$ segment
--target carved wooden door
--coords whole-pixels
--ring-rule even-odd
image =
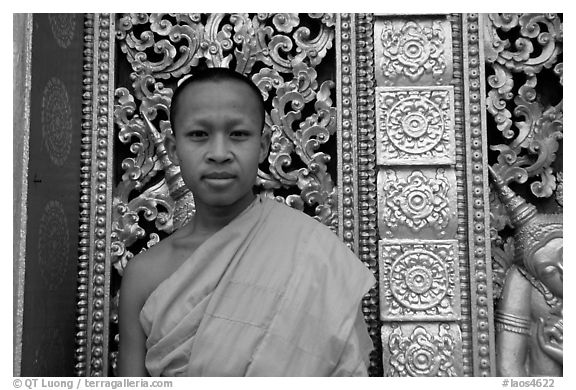
[[[194,211],[193,200],[161,144],[170,127],[168,109],[176,81],[199,66],[225,66],[249,76],[262,91],[267,106],[265,130],[273,135],[269,159],[260,166],[257,183],[261,193],[301,210],[330,227],[374,274],[379,282],[363,299],[364,315],[374,344],[369,371],[372,376],[495,376],[494,306],[502,273],[492,265],[491,250],[507,252],[503,213],[494,213],[492,233],[490,206],[501,209],[490,195],[488,163],[523,184],[521,177],[532,178],[531,191],[536,197],[561,199],[561,167],[555,163],[559,131],[532,132],[526,122],[512,122],[511,117],[530,118],[539,130],[549,122],[561,123],[557,91],[542,101],[535,81],[542,68],[549,79],[561,74],[561,23],[556,15],[537,16],[458,14],[428,15],[318,14],[94,14],[85,16],[80,219],[79,297],[77,305],[76,368],[77,375],[114,375],[116,369],[118,305],[122,271],[129,260],[182,225]],[[503,37],[508,34],[520,40],[515,52]],[[517,141],[514,125],[531,139]],[[512,104],[527,108],[532,116],[513,109]],[[555,117],[543,115],[548,107],[556,107]],[[542,46],[538,51],[526,50],[527,43]],[[524,86],[513,89],[519,72]],[[548,146],[535,149],[532,139]]]

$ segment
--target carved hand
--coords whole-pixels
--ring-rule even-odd
[[[539,318],[537,332],[537,340],[540,347],[548,356],[560,364],[563,364],[563,333],[562,320],[558,319],[557,321],[547,321],[545,322],[543,318]]]

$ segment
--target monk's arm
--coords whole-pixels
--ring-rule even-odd
[[[139,320],[139,315],[146,298],[143,286],[143,277],[142,273],[147,271],[133,259],[127,266],[124,272],[120,294],[119,317],[119,352],[118,356],[119,372],[119,376],[133,376],[144,377],[149,375],[145,367],[146,345],[146,337]]]

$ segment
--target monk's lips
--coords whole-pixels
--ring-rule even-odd
[[[208,179],[230,179],[235,177],[236,176],[232,174],[227,172],[215,172],[213,173],[209,173],[202,176],[203,178]]]

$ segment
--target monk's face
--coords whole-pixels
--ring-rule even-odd
[[[189,85],[179,97],[174,123],[175,136],[167,138],[167,148],[172,161],[179,165],[184,182],[193,193],[197,207],[208,206],[217,207],[249,204],[253,198],[252,188],[255,183],[259,163],[266,158],[270,139],[263,136],[259,102],[250,87],[239,81],[224,81],[203,81]]]

